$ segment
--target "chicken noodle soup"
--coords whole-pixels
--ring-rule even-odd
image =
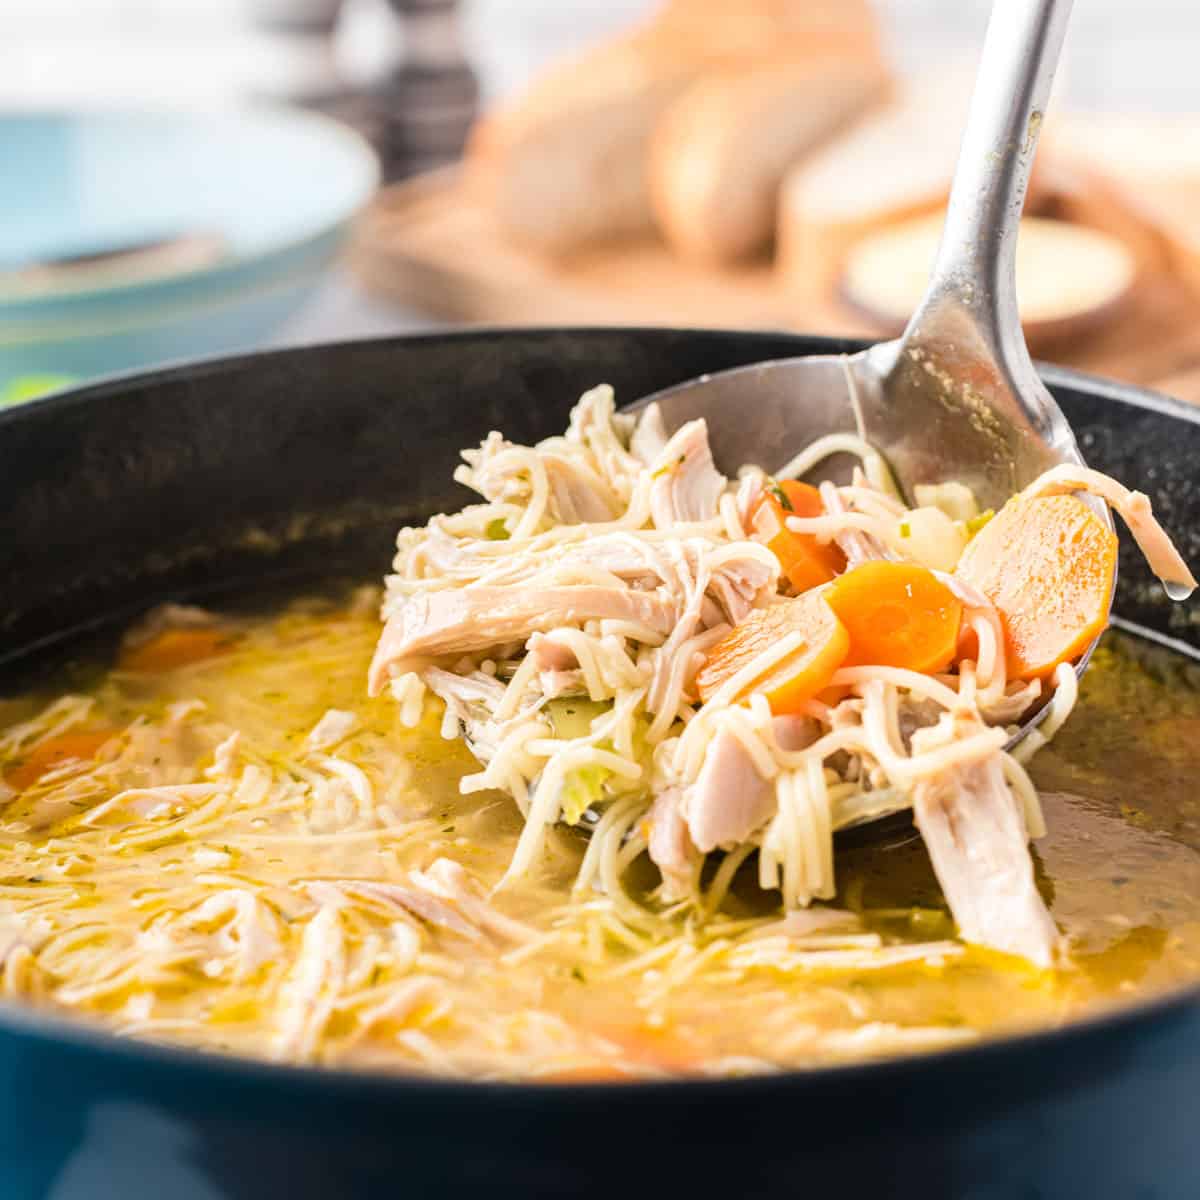
[[[1099,653],[1077,706],[1072,659],[1105,622],[1112,535],[1069,491],[1102,490],[1128,518],[1160,574],[1181,587],[1191,581],[1141,499],[1090,473],[1045,478],[995,516],[980,512],[960,484],[939,485],[905,508],[877,455],[854,438],[820,444],[776,479],[750,467],[732,482],[715,472],[702,424],[666,436],[652,413],[635,426],[600,388],[582,399],[567,436],[520,448],[493,434],[460,472],[486,503],[401,533],[380,634],[377,590],[331,593],[256,616],[173,606],[153,612],[126,636],[111,662],[0,703],[0,926],[5,995],[93,1015],[121,1033],[293,1061],[505,1078],[591,1079],[746,1073],[967,1042],[990,1031],[1057,1022],[1120,997],[1196,977],[1200,872],[1185,781],[1196,768],[1187,725],[1200,717],[1188,668],[1117,639]],[[836,847],[833,830],[911,807],[921,837]],[[797,483],[827,452],[851,449],[863,464],[848,485]],[[1040,732],[1009,754],[1006,729],[1036,702],[1052,705]],[[1054,598],[1054,621],[1035,621],[1027,596]],[[1002,565],[1024,561],[1029,586],[1015,589]],[[1121,790],[1150,771],[1153,800]]]
[[[492,894],[510,864],[524,821],[507,795],[457,787],[478,766],[459,738],[443,738],[441,705],[432,701],[410,729],[391,699],[366,699],[362,682],[378,629],[371,595],[347,601],[303,600],[270,617],[208,617],[220,638],[166,640],[155,670],[130,670],[130,650],[86,688],[9,700],[0,708],[6,803],[0,837],[5,996],[91,1015],[119,1033],[283,1060],[501,1078],[626,1078],[686,1072],[743,1073],[958,1044],[992,1031],[1059,1022],[1094,1007],[1196,977],[1200,962],[1200,819],[1188,782],[1197,768],[1200,707],[1190,668],[1118,637],[1097,655],[1073,720],[1034,764],[1049,833],[1036,844],[1037,882],[1069,950],[1054,973],[960,943],[922,844],[849,847],[837,853],[837,897],[788,914],[761,888],[753,860],[715,856],[701,878],[702,905],[659,903],[657,871],[631,849],[577,884],[592,839],[565,822],[547,829],[539,870]],[[166,621],[200,622],[204,614],[171,612]]]
[[[1091,491],[1113,504],[1167,588],[1188,593],[1196,583],[1140,495],[1093,471],[1065,465],[1045,473],[995,514],[980,513],[970,489],[955,481],[921,488],[916,509],[904,505],[881,457],[859,437],[836,435],[814,443],[773,478],[751,464],[730,481],[715,467],[704,420],[692,420],[668,436],[656,404],[636,416],[616,413],[611,388],[599,387],[581,397],[565,435],[523,448],[492,432],[455,475],[485,501],[400,533],[369,682],[374,695],[390,690],[406,720],[416,720],[426,691],[445,702],[447,732],[460,729],[482,769],[462,782],[464,790],[500,788],[511,796],[526,820],[502,887],[538,870],[548,829],[559,820],[596,826],[577,886],[614,888],[614,867],[646,852],[661,874],[660,901],[700,909],[707,856],[719,850],[730,856],[727,872],[753,854],[761,888],[779,893],[786,912],[835,896],[834,831],[910,807],[963,938],[1050,967],[1062,942],[1035,884],[1028,842],[1046,832],[1040,803],[1023,765],[1063,724],[1076,699],[1075,661],[1105,628],[1116,563],[1116,535],[1075,492]],[[797,480],[838,451],[862,460],[848,486]],[[1045,701],[1051,709],[1041,729],[1011,754],[1006,748],[1012,727]]]

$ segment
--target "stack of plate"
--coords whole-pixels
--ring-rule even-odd
[[[326,270],[356,215],[373,194],[379,176],[375,157],[365,142],[350,130],[319,116],[277,107],[213,113],[134,112],[16,114],[0,118],[0,154],[9,169],[0,197],[0,394],[23,379],[91,376],[183,357],[248,348],[258,344],[305,300]]]

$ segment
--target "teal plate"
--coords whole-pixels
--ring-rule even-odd
[[[306,112],[266,106],[206,113],[181,111],[11,114],[0,117],[0,160],[6,164],[6,186],[0,192],[0,388],[25,376],[92,376],[168,360],[254,347],[297,309],[316,287],[378,182],[378,163],[364,140],[343,125]],[[216,244],[209,258],[147,273],[62,272],[52,285],[38,285],[14,273],[35,263],[73,258],[162,239],[200,236]]]

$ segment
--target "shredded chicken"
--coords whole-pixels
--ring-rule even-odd
[[[641,464],[652,469],[655,462],[659,459],[668,439],[660,407],[656,402],[646,407],[640,414],[630,440],[630,450]]]
[[[410,872],[410,878],[415,887],[432,897],[441,899],[454,906],[473,925],[484,932],[513,943],[522,943],[535,936],[532,930],[500,912],[488,902],[460,864],[442,857],[423,872]]]
[[[448,719],[453,722],[478,760],[486,765],[495,753],[502,732],[492,715],[503,696],[504,688],[496,679],[481,672],[465,676],[431,667],[422,673],[426,686],[445,703]]]
[[[586,621],[606,619],[630,622],[653,635],[666,635],[676,619],[676,607],[668,596],[624,588],[576,585],[535,590],[528,588],[475,587],[417,595],[388,620],[368,677],[372,694],[381,693],[390,669],[413,659],[483,650],[508,642],[524,641],[534,632],[581,625]]]
[[[306,740],[307,747],[314,751],[325,751],[350,737],[355,731],[359,723],[356,715],[350,712],[329,708],[310,732]]]
[[[963,936],[1049,964],[1055,944],[1053,925],[1037,894],[1026,842],[1043,830],[1037,797],[1003,730],[1044,697],[1040,681],[1009,677],[1001,617],[989,599],[951,573],[971,534],[965,520],[978,510],[970,490],[953,482],[922,492],[922,508],[906,508],[881,457],[859,437],[842,433],[821,439],[786,466],[783,476],[805,476],[830,455],[850,453],[861,460],[849,484],[820,483],[823,513],[785,518],[789,531],[839,545],[850,568],[873,559],[897,559],[929,568],[960,600],[978,657],[937,676],[870,663],[842,667],[796,717],[776,718],[761,694],[742,702],[729,682],[700,703],[695,677],[718,641],[757,609],[780,601],[781,562],[754,528],[753,514],[769,480],[751,465],[732,483],[716,469],[704,420],[690,421],[668,436],[657,405],[633,417],[617,414],[611,389],[597,387],[580,399],[565,435],[520,447],[493,432],[455,474],[487,502],[401,532],[383,607],[385,626],[369,675],[373,694],[392,680],[407,707],[424,687],[444,701],[446,735],[461,733],[485,769],[463,780],[463,790],[506,789],[526,819],[503,886],[535,867],[550,824],[590,810],[598,849],[587,856],[579,878],[612,891],[614,862],[645,850],[663,875],[665,895],[699,902],[700,860],[717,849],[731,853],[731,870],[757,847],[760,885],[779,889],[787,908],[835,895],[833,830],[913,806]],[[1152,563],[1176,591],[1195,583],[1141,497],[1090,471],[1060,467],[1026,489],[1027,496],[1082,489],[1101,495],[1121,511]],[[608,707],[585,734],[555,734],[542,709],[565,695]],[[469,895],[430,874],[418,903],[446,905],[475,931],[483,927]],[[803,648],[800,632],[761,647],[743,671],[746,683],[775,670]],[[1069,713],[1076,692],[1055,676],[1051,733]]]
[[[649,827],[647,840],[649,858],[662,872],[666,893],[670,899],[685,894],[695,868],[702,856],[691,839],[682,808],[683,792],[678,788],[668,788],[658,794],[648,816]]]
[[[1109,503],[1123,518],[1145,557],[1151,570],[1172,593],[1172,598],[1184,599],[1197,587],[1197,581],[1166,533],[1154,518],[1150,501],[1143,493],[1129,490],[1111,478],[1099,472],[1072,464],[1062,464],[1044,473],[1021,493],[1024,498],[1082,491],[1095,495]]]
[[[223,957],[233,960],[233,978],[239,981],[251,976],[261,967],[277,958],[281,950],[278,918],[253,893],[243,889],[230,889],[211,896],[183,917],[183,925],[189,929],[209,932],[213,944],[208,954],[219,962]]]
[[[714,467],[708,440],[706,423],[701,419],[686,423],[668,440],[651,465],[650,507],[654,523],[659,529],[667,529],[680,522],[694,523],[712,519],[716,514],[718,502],[725,489],[726,480]]]
[[[735,735],[722,731],[713,739],[697,779],[685,792],[684,813],[693,844],[705,854],[721,846],[733,846],[745,840],[770,818],[774,805],[774,794],[767,780],[759,774],[753,761]]]
[[[346,947],[339,909],[333,906],[323,906],[305,928],[301,951],[283,988],[274,1041],[275,1054],[277,1058],[310,1061],[315,1057],[320,1038],[333,1014],[334,1006],[343,981],[346,967]]]
[[[1054,963],[1060,936],[1036,886],[1025,823],[1019,806],[1008,787],[1001,762],[994,754],[961,764],[918,782],[914,794],[914,816],[940,883],[964,939],[1025,957],[1038,966],[1049,967]],[[921,752],[945,746],[981,727],[977,718],[968,715],[946,716],[935,726],[913,734],[914,750]]]

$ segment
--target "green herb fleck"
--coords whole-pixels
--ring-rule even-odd
[[[903,538],[907,538],[911,537],[911,523],[907,521],[903,521],[899,523],[899,536]]]
[[[31,883],[40,883],[44,881],[44,877],[40,875],[35,875],[27,877],[26,882]]]
[[[574,966],[571,970],[571,976],[577,981],[582,984],[586,984],[587,980],[585,974],[579,966]]]
[[[504,518],[498,517],[488,522],[485,531],[486,538],[490,540],[505,540],[509,539],[511,535],[508,529]]]
[[[996,513],[990,508],[965,522],[968,536],[973,536],[979,532],[993,517]]]
[[[448,825],[442,829],[442,832],[446,834],[453,834],[455,831],[455,825]]]
[[[795,511],[794,507],[787,494],[778,482],[773,479],[768,479],[766,489],[785,511],[791,512]]]

